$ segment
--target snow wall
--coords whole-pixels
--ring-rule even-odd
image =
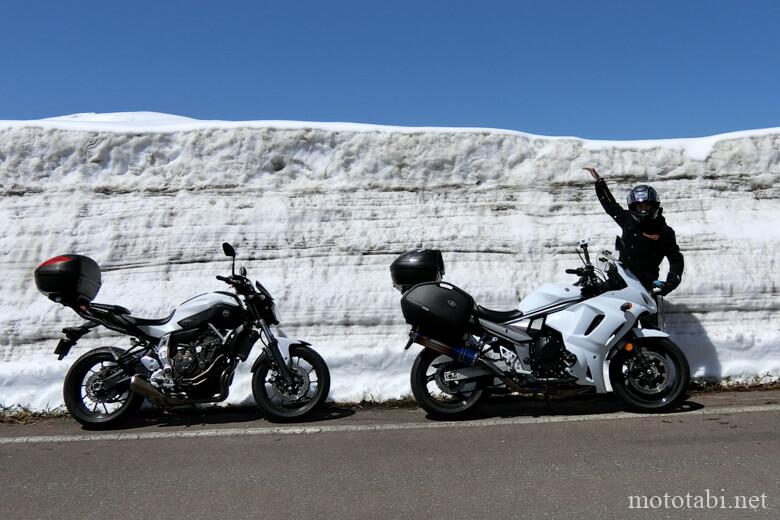
[[[443,250],[448,281],[466,289],[486,308],[511,309],[523,295],[545,282],[571,280],[562,270],[579,265],[573,244],[589,236],[593,249],[612,248],[619,229],[600,207],[585,166],[597,166],[620,202],[634,183],[650,183],[660,192],[668,222],[674,227],[687,264],[682,285],[666,300],[670,332],[688,355],[694,377],[725,381],[780,377],[780,326],[778,288],[780,265],[780,129],[742,132],[696,139],[606,142],[483,129],[411,128],[296,122],[210,122],[149,113],[75,115],[41,121],[0,121],[0,325],[0,403],[26,405],[38,409],[62,405],[61,384],[68,366],[86,349],[101,345],[127,346],[127,341],[108,331],[87,335],[62,363],[51,354],[62,327],[82,322],[75,314],[37,294],[31,272],[44,259],[62,253],[82,253],[97,259],[104,271],[103,286],[96,301],[126,306],[138,317],[161,317],[192,295],[226,288],[213,276],[229,272],[229,261],[220,252],[223,240],[235,244],[242,264],[276,296],[287,334],[313,343],[332,368],[332,400],[395,399],[409,394],[408,372],[418,348],[402,351],[408,335],[387,267],[400,252],[420,246]],[[249,403],[251,398],[248,363],[241,368],[228,402]]]

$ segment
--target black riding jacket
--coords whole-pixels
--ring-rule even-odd
[[[667,225],[660,209],[658,215],[654,220],[641,224],[635,221],[630,212],[618,205],[607,186],[606,181],[602,178],[595,182],[595,187],[598,198],[607,213],[615,220],[622,230],[622,248],[620,252],[620,260],[640,281],[648,290],[659,275],[659,266],[665,256],[669,262],[669,274],[666,281],[665,293],[679,286],[684,268],[684,259],[677,244],[674,230]]]

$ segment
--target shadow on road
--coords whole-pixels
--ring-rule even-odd
[[[247,423],[260,420],[267,421],[260,410],[255,407],[232,407],[228,408],[218,407],[197,408],[190,406],[186,407],[179,407],[166,411],[156,408],[144,409],[115,430],[128,430],[152,427],[176,427],[218,425]],[[354,410],[327,404],[321,409],[315,412],[305,419],[281,424],[288,424],[292,425],[334,420],[344,418],[354,414]]]
[[[632,412],[622,402],[612,395],[586,395],[582,396],[546,400],[542,397],[530,396],[509,396],[493,397],[485,402],[474,416],[462,419],[466,421],[492,418],[536,417],[553,416],[582,416],[587,415],[610,414],[620,412]],[[705,406],[694,401],[686,400],[676,408],[665,413],[684,413],[701,409]],[[437,421],[437,418],[430,416],[425,416],[429,419]]]

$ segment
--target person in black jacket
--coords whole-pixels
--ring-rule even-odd
[[[667,295],[680,284],[684,268],[684,259],[677,244],[674,230],[665,222],[657,193],[652,187],[645,185],[638,185],[631,190],[628,197],[628,211],[621,207],[615,200],[608,188],[605,180],[601,178],[595,168],[583,168],[589,172],[595,181],[596,194],[604,209],[622,229],[622,243],[620,248],[620,259],[626,268],[634,274],[649,291],[656,289],[658,294]],[[659,280],[659,267],[664,258],[668,258],[669,270],[665,281]],[[658,328],[657,314],[642,321],[642,325],[651,328]]]

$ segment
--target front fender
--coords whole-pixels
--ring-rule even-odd
[[[627,334],[622,340],[615,343],[606,357],[607,360],[611,360],[623,347],[627,342],[653,338],[669,338],[669,334],[660,330],[652,329],[633,328],[630,334]]]
[[[635,338],[639,339],[644,338],[667,338],[670,336],[665,332],[654,329],[647,329],[633,328],[632,332]]]
[[[660,330],[652,329],[633,328],[630,335],[629,333],[623,340],[618,342],[611,349],[606,358],[608,362],[603,364],[602,370],[602,374],[604,378],[606,391],[611,392],[613,391],[609,375],[609,363],[628,341],[634,340],[639,341],[643,339],[658,338],[669,338],[669,334]]]
[[[303,341],[289,338],[279,337],[277,340],[278,347],[286,363],[289,362],[291,348],[298,345],[305,346],[310,346],[310,343]],[[253,373],[257,371],[262,364],[268,360],[268,354],[265,348],[262,353],[257,358],[253,364],[251,370]]]

